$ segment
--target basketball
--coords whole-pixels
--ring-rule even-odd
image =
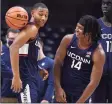
[[[28,15],[27,11],[23,8],[18,6],[17,6],[10,8],[7,12],[6,11],[5,20],[7,24],[10,28],[16,29],[20,29],[24,27],[24,25],[25,27],[28,22]]]

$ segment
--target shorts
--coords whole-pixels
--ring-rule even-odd
[[[38,87],[38,83],[37,82],[29,81],[24,81],[23,84],[23,88],[21,92],[19,93],[18,100],[19,103],[37,103],[39,99],[39,94]]]

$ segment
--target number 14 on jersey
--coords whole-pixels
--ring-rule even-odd
[[[72,62],[71,68],[76,68],[78,70],[82,69],[81,68],[82,62],[80,61],[79,60],[76,64],[74,59]]]

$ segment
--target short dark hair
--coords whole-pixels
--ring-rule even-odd
[[[36,3],[32,8],[32,10],[37,9],[40,7],[43,8],[47,8],[48,9],[46,5],[43,3]]]
[[[21,31],[19,30],[17,30],[10,28],[7,30],[7,34],[8,36],[9,32],[18,33]]]
[[[84,34],[87,33],[91,33],[90,36],[91,34],[91,38],[93,42],[97,42],[101,37],[101,32],[102,34],[101,29],[101,27],[97,20],[94,16],[88,15],[84,15],[86,16],[82,16],[80,19],[78,23],[84,26]]]

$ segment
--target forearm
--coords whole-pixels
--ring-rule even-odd
[[[50,102],[50,100],[51,100],[54,93],[54,86],[52,85],[48,85],[48,87],[45,93],[45,95],[43,99],[44,100],[46,100]]]
[[[55,89],[58,88],[62,87],[61,86],[60,83],[60,79],[61,69],[61,65],[57,63],[54,65],[54,81]]]
[[[11,64],[12,68],[13,76],[20,76],[19,73],[19,48],[15,46],[11,46],[10,49],[10,54]]]
[[[93,84],[89,83],[87,87],[85,89],[83,93],[79,99],[78,99],[77,103],[84,103],[92,94],[93,93],[97,86],[97,84]]]
[[[51,72],[50,70],[48,80],[47,87],[44,98],[42,99],[45,100],[46,100],[50,102],[50,99],[51,101],[53,94],[54,96],[54,79],[53,70],[51,68]]]

